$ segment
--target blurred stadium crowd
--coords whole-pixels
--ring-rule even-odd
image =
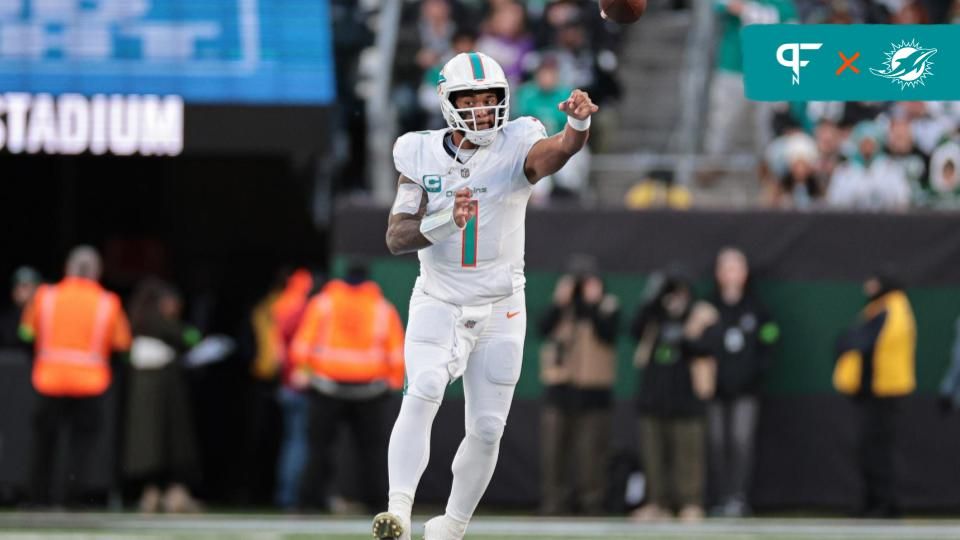
[[[442,128],[446,126],[440,111],[436,86],[440,68],[457,53],[476,50],[489,55],[502,65],[511,84],[511,116],[534,115],[543,122],[549,134],[559,132],[565,124],[565,114],[557,110],[556,105],[568,96],[573,88],[585,89],[600,107],[617,102],[621,89],[616,73],[618,68],[618,51],[622,44],[621,27],[602,20],[595,1],[544,1],[516,2],[512,0],[475,1],[425,0],[404,3],[395,57],[391,98],[396,107],[398,135],[407,131]],[[589,152],[581,152],[557,178],[543,184],[534,196],[534,204],[551,196],[557,199],[577,198],[586,190],[590,167]],[[613,135],[616,114],[612,106],[595,119],[591,145],[592,151],[603,151],[604,137]],[[360,57],[357,86],[345,89],[360,99],[367,89],[364,81],[374,77],[379,69],[368,47]],[[361,19],[376,11],[365,11],[361,4],[341,7]],[[351,136],[355,150],[360,150],[364,136]],[[346,166],[355,171],[360,162],[355,154]],[[363,130],[361,123],[354,122],[352,130]]]
[[[757,156],[756,184],[739,177],[739,189],[751,195],[754,206],[803,210],[833,208],[864,210],[948,209],[956,207],[960,190],[959,105],[955,102],[832,102],[762,103],[744,99],[739,29],[748,24],[794,23],[809,24],[924,24],[960,22],[960,2],[942,0],[715,0],[714,50],[700,51],[715,58],[708,94],[702,96],[706,113],[700,141],[701,155],[722,158],[731,152],[746,150]],[[533,204],[545,204],[548,200],[596,202],[601,174],[591,174],[591,156],[612,152],[610,141],[641,126],[624,125],[623,70],[641,70],[646,77],[658,77],[658,70],[636,62],[626,62],[629,32],[643,33],[648,16],[632,27],[623,27],[601,20],[596,0],[565,0],[518,2],[511,0],[426,0],[405,3],[393,69],[391,97],[397,112],[396,133],[444,127],[434,90],[439,67],[456,53],[476,48],[502,63],[512,83],[511,114],[537,116],[553,134],[564,124],[554,105],[574,87],[585,89],[601,107],[590,142],[590,149],[535,192]],[[360,67],[340,86],[360,103],[367,90],[367,82],[377,71],[371,52],[372,37],[363,45],[352,30],[342,30],[352,41]],[[667,186],[676,192],[662,203],[681,208],[690,206],[689,190],[710,190],[725,171],[703,166],[690,186]],[[363,131],[359,108],[350,121],[352,157],[344,157],[343,171],[353,171],[348,189],[363,189],[354,172],[364,170]],[[673,175],[653,173],[622,199],[602,202],[643,208],[652,204],[651,189]],[[679,1],[651,1],[647,15],[667,12],[693,18],[694,3]],[[376,14],[377,2],[340,5],[356,21],[366,20]]]
[[[762,104],[753,104],[763,123],[760,129],[770,127],[773,139],[763,147],[761,177],[764,187],[763,204],[777,208],[811,209],[826,207],[860,210],[904,210],[910,208],[952,209],[957,207],[960,184],[957,168],[960,157],[960,102],[811,102],[774,105],[772,111],[765,111]],[[840,0],[831,2],[760,2],[778,10],[780,21],[797,21],[808,24],[899,24],[960,23],[960,2],[926,2],[919,0],[877,0],[858,2]],[[717,82],[738,72],[739,66],[723,53],[739,47],[730,42],[740,39],[726,32],[722,36],[711,103],[743,101],[742,96],[718,88]],[[749,17],[745,10],[736,16],[729,2],[723,23],[729,31],[747,23]],[[758,132],[757,141],[769,141],[768,134]],[[709,137],[725,138],[714,130]],[[728,94],[722,98],[717,95],[720,91]],[[719,151],[716,145],[707,151]]]

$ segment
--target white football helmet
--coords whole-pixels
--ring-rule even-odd
[[[438,86],[441,110],[448,125],[455,130],[463,131],[467,140],[480,146],[486,146],[493,142],[496,135],[505,125],[509,116],[509,104],[510,94],[509,85],[502,68],[495,60],[482,53],[471,52],[459,54],[446,63],[441,71]],[[493,89],[501,93],[502,99],[495,107],[456,108],[453,102],[452,95],[457,92],[487,90]],[[474,110],[495,108],[493,127],[481,130],[477,129],[474,119]]]

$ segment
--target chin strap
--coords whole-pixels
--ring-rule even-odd
[[[460,153],[463,145],[467,140],[465,133],[461,138],[461,142],[457,146],[453,156],[451,166],[447,169],[447,174],[453,173],[454,169],[466,164],[466,162],[462,163],[459,160]],[[481,147],[478,144],[478,148],[474,152],[479,151]],[[475,153],[466,159],[469,161]],[[451,144],[452,142],[452,133],[451,135]]]

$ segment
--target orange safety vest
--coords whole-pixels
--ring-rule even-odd
[[[95,281],[71,277],[54,286],[40,286],[30,307],[25,311],[22,324],[27,331],[35,335],[35,359],[32,376],[33,385],[40,394],[61,397],[86,397],[100,395],[106,391],[111,381],[109,358],[111,350],[128,350],[131,341],[129,325],[117,296],[105,290]]]
[[[382,295],[379,287],[373,281],[354,286],[339,280],[332,280],[309,303],[291,345],[291,356],[296,367],[309,369],[316,375],[339,382],[358,383],[386,380],[392,388],[399,389],[403,384],[403,328],[397,311]]]

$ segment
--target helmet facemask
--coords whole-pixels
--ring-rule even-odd
[[[495,87],[452,92],[448,99],[441,99],[441,110],[446,121],[451,128],[463,132],[466,139],[472,143],[481,146],[486,146],[492,143],[497,134],[505,125],[509,116],[509,93],[505,87]],[[497,94],[500,99],[496,105],[485,105],[463,108],[457,108],[454,102],[461,92],[468,92],[472,93],[490,91]],[[477,129],[475,113],[482,110],[486,110],[492,119],[492,126],[484,129]]]

